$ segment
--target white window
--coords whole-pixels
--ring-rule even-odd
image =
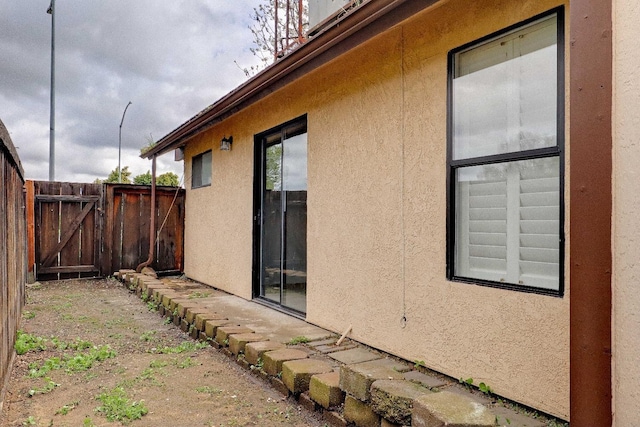
[[[212,175],[212,151],[210,150],[201,154],[194,156],[192,160],[192,188],[202,187],[211,185]]]
[[[449,201],[448,274],[452,279],[490,285],[562,294],[563,225],[562,164],[562,146],[564,127],[563,109],[562,10],[556,11],[450,53],[449,91]]]

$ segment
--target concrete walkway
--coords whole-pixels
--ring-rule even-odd
[[[450,378],[433,373],[423,368],[346,339],[338,345],[339,336],[294,317],[192,281],[176,279],[158,279],[129,270],[122,270],[115,275],[129,288],[193,338],[205,341],[236,360],[238,364],[255,373],[285,395],[292,395],[309,410],[322,412],[327,423],[334,426],[354,425],[360,427],[421,426],[436,427],[453,425],[463,427],[507,426],[512,427],[542,427],[547,425],[546,419],[530,416],[524,411],[465,386]]]

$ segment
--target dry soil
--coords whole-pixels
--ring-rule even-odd
[[[123,425],[164,427],[217,426],[324,426],[315,414],[308,412],[291,399],[287,399],[212,347],[188,350],[180,353],[163,353],[195,342],[173,325],[164,323],[162,318],[115,280],[76,280],[38,283],[28,286],[27,299],[22,321],[22,331],[41,338],[47,350],[36,350],[17,356],[0,420],[0,426],[90,427]],[[138,420],[110,421],[98,408],[104,404],[97,396],[115,396],[119,392],[126,401],[122,406],[143,404],[149,412]],[[94,346],[98,348],[106,345],[115,352],[115,356],[102,361],[96,361],[88,368],[79,367],[72,371],[67,361],[79,355],[78,360],[84,360]],[[52,370],[43,377],[31,377],[29,371],[60,359],[60,367]]]

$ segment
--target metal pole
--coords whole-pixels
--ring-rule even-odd
[[[122,183],[121,162],[121,132],[124,119],[127,110],[129,105],[133,104],[131,103],[133,102],[129,101],[124,110],[119,128],[119,140],[118,161],[118,183]]]
[[[154,252],[157,238],[156,233],[155,223],[155,219],[157,215],[156,210],[156,154],[152,158],[152,169],[151,196],[150,229],[149,254],[147,261],[143,262],[136,267],[136,272],[139,273],[143,270],[142,269],[152,264],[154,256]]]
[[[49,181],[55,181],[55,0],[51,0],[47,13],[51,15],[51,77],[50,100],[50,136],[49,159]]]

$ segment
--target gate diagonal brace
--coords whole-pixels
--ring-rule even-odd
[[[90,201],[76,217],[69,226],[69,228],[65,234],[62,237],[60,241],[45,258],[42,264],[42,267],[49,267],[53,262],[55,258],[68,242],[71,238],[77,229],[95,205],[96,201]]]

